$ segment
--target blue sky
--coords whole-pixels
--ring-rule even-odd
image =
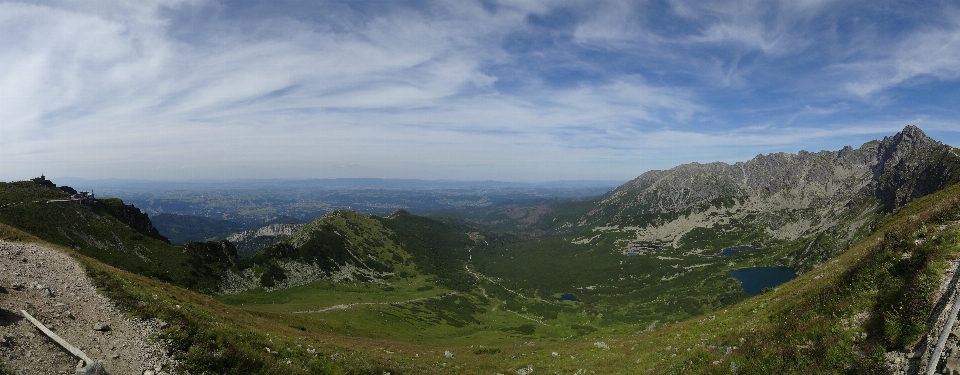
[[[22,180],[36,175],[138,179],[363,177],[527,181],[574,179],[630,179],[650,169],[666,169],[686,162],[743,161],[764,153],[833,150],[894,134],[911,123],[936,139],[960,147],[960,7],[949,1],[499,1],[90,1],[0,2],[0,180]]]

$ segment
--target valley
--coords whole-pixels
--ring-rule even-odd
[[[768,154],[740,163],[685,164],[666,171],[650,171],[618,187],[592,195],[598,187],[562,189],[501,187],[496,190],[351,190],[353,202],[381,196],[364,210],[329,202],[337,193],[326,190],[322,199],[303,194],[296,205],[276,204],[291,192],[261,194],[227,189],[179,194],[192,208],[174,212],[165,192],[151,192],[153,198],[100,199],[92,205],[43,203],[63,197],[60,190],[19,181],[0,185],[0,232],[7,241],[31,241],[55,246],[77,258],[110,297],[135,314],[177,322],[161,335],[174,342],[182,368],[194,372],[228,372],[230,358],[241,356],[259,373],[532,373],[729,372],[762,373],[775,369],[872,372],[887,368],[886,353],[918,350],[934,307],[943,270],[960,252],[960,159],[956,149],[929,138],[918,128],[909,126],[896,135],[837,151]],[[782,284],[743,285],[731,272],[777,267]],[[149,220],[162,207],[166,226]],[[172,242],[170,228],[179,228],[180,241]]]

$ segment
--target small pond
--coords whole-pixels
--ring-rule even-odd
[[[565,301],[574,301],[579,302],[579,299],[573,294],[566,293],[568,294],[563,294],[559,297],[558,301],[562,302]]]
[[[742,251],[754,250],[753,246],[745,245],[736,246],[723,249],[717,256],[729,256],[734,255]]]
[[[755,267],[732,270],[726,272],[741,282],[741,286],[745,292],[751,295],[759,295],[762,289],[766,287],[775,287],[797,277],[795,272],[792,268],[786,267],[779,266],[775,267]]]

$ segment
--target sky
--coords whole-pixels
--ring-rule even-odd
[[[629,180],[646,171],[692,162],[735,162],[774,152],[836,150],[893,135],[911,123],[941,142],[960,147],[960,7],[953,1],[722,0],[718,1],[506,1],[338,1],[86,0],[22,2],[0,0],[0,181],[25,180],[36,176],[165,180],[257,178],[334,178],[355,177],[518,181],[582,180]]]

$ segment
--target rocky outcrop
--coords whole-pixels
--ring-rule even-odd
[[[120,199],[112,198],[110,199],[101,199],[97,200],[96,208],[101,212],[108,214],[138,232],[144,235],[164,242],[170,244],[169,239],[162,235],[153,225],[148,215],[133,205],[124,204]]]
[[[261,249],[277,243],[295,233],[303,228],[306,224],[271,224],[261,228],[235,233],[225,238],[235,245],[239,256],[243,258],[247,258],[251,256]]]
[[[951,147],[945,145],[928,137],[916,126],[907,126],[903,131],[891,137],[886,137],[876,145],[876,163],[872,166],[874,194],[885,203],[887,209],[892,210],[900,207],[914,199],[932,193],[957,181],[960,177],[960,162]]]
[[[620,206],[648,212],[665,212],[682,211],[705,206],[717,199],[727,197],[768,196],[788,192],[793,196],[810,198],[803,201],[809,207],[824,206],[831,203],[865,197],[873,197],[882,201],[888,211],[895,210],[913,199],[931,193],[960,180],[960,156],[953,153],[952,148],[928,137],[918,127],[910,125],[894,136],[866,143],[856,150],[848,146],[837,152],[825,151],[814,153],[802,151],[797,154],[779,153],[758,156],[749,161],[730,164],[718,162],[706,164],[693,163],[682,165],[666,171],[650,171],[617,188],[602,202],[600,206]]]

